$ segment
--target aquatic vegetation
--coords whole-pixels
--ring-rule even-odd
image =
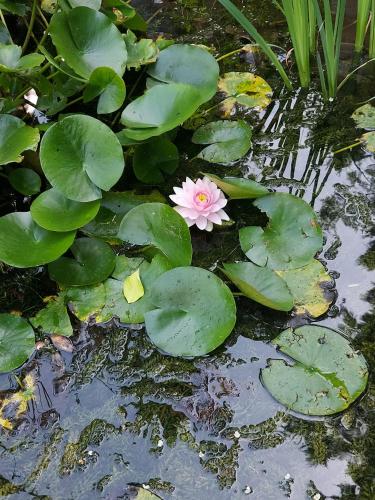
[[[358,0],[357,11],[356,33],[355,44],[355,52],[361,52],[363,49],[365,37],[369,19],[370,10],[371,2],[373,0]]]

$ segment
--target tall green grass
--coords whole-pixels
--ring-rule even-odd
[[[329,0],[323,0],[323,10],[321,11],[318,0],[314,0],[316,16],[317,18],[319,38],[321,42],[323,57],[317,51],[317,61],[322,90],[323,94],[325,98],[335,98],[337,91],[338,81],[339,61],[346,3],[346,0],[337,0],[336,11],[333,21],[331,10],[331,5]]]
[[[355,44],[355,52],[360,53],[363,49],[366,32],[369,19],[370,8],[372,0],[358,0],[357,9],[356,31]]]
[[[369,50],[369,55],[370,59],[375,58],[375,0],[372,0],[371,7],[371,14],[370,29]]]

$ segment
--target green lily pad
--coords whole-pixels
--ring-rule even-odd
[[[174,266],[185,266],[190,265],[192,257],[192,250],[190,232],[185,220],[173,209],[167,205],[159,203],[147,203],[138,206],[129,211],[124,217],[119,227],[118,237],[125,241],[134,245],[152,245],[162,252]]]
[[[278,276],[275,272],[268,268],[256,266],[250,262],[240,262],[238,263],[230,263],[224,264],[223,272],[241,291],[247,297],[263,305],[276,310],[285,311],[290,311],[293,307],[294,303],[292,295],[285,281]]]
[[[121,221],[126,213],[136,206],[149,202],[165,203],[166,201],[162,194],[158,190],[153,190],[147,194],[139,194],[135,191],[113,192],[104,193],[101,202],[101,207],[96,217],[82,229],[85,234],[103,239],[109,242],[118,243],[122,241],[117,237]]]
[[[30,320],[34,328],[40,328],[45,333],[51,335],[60,335],[69,337],[73,334],[73,330],[63,297],[52,297],[47,303],[46,307],[42,309]]]
[[[4,44],[0,43],[0,71],[3,73],[16,73],[21,72],[32,69],[36,67],[41,65],[45,59],[43,55],[35,53],[31,53],[24,56],[22,56],[22,47],[12,44]]]
[[[51,262],[58,258],[69,249],[73,242],[75,237],[75,231],[60,233],[45,230],[35,223],[32,218],[30,212],[16,212],[7,215],[0,218],[0,260],[11,266],[23,268],[37,266]]]
[[[269,366],[262,370],[262,379],[265,386],[280,403],[297,412],[309,415],[331,415],[347,409],[360,395],[366,388],[368,373],[367,365],[363,356],[352,348],[348,340],[338,333],[328,328],[308,325],[299,328],[285,330],[272,342],[281,352],[290,357],[294,364],[279,359],[270,361]]]
[[[31,355],[35,347],[35,337],[33,329],[25,319],[11,314],[4,313],[0,315],[0,373],[12,371],[22,365]]]
[[[375,129],[375,107],[368,103],[356,109],[352,115],[353,120],[356,122],[357,127],[367,129]]]
[[[274,193],[258,199],[253,204],[269,217],[268,225],[264,228],[254,226],[242,228],[239,232],[241,248],[251,261],[260,266],[267,266],[277,270],[294,269],[308,264],[323,244],[322,231],[317,221],[316,215],[312,208],[303,200],[295,196],[285,193]]]
[[[215,95],[219,76],[219,67],[214,57],[204,48],[192,45],[184,44],[174,44],[161,51],[156,63],[148,68],[148,74],[156,80],[166,83],[176,83],[187,84],[196,88],[200,91],[201,99],[200,104],[209,100]]]
[[[71,115],[52,125],[45,134],[41,142],[40,155],[41,166],[49,182],[68,198],[75,201],[87,202],[102,198],[101,189],[107,191],[118,181],[122,174],[124,167],[123,150],[116,136],[108,126],[96,119],[86,115]]]
[[[22,194],[26,196],[30,196],[40,192],[41,186],[41,179],[39,175],[33,170],[28,168],[16,168],[10,172],[8,179],[12,187]]]
[[[236,103],[249,108],[257,107],[264,108],[268,106],[271,101],[272,90],[268,83],[262,78],[252,73],[244,72],[231,72],[223,74],[218,83],[218,90],[229,97],[224,101],[223,105],[227,115],[230,115]]]
[[[193,135],[192,142],[196,144],[209,144],[209,146],[203,149],[198,155],[199,158],[212,163],[228,163],[237,160],[245,155],[249,150],[251,146],[252,128],[245,122],[242,120],[238,121],[218,121],[209,123],[198,128]]]
[[[324,314],[328,309],[334,298],[334,293],[330,288],[333,282],[332,279],[323,266],[318,260],[314,259],[307,265],[297,269],[292,269],[281,271],[275,271],[286,283],[293,296],[295,311],[298,314],[307,314],[312,317],[316,318]]]
[[[0,117],[0,165],[16,162],[18,163],[22,161],[21,153],[26,150],[36,150],[39,142],[39,129],[28,126],[20,119],[11,115],[1,114]]]
[[[136,35],[130,30],[128,30],[126,35],[123,35],[124,40],[126,45],[128,56],[126,65],[129,69],[133,68],[137,70],[142,66],[148,64],[155,62],[159,54],[159,50],[155,42],[151,39],[140,39],[138,42]]]
[[[47,230],[61,232],[69,231],[80,228],[92,220],[98,213],[100,206],[100,200],[84,203],[74,201],[67,198],[55,188],[52,188],[39,195],[33,202],[30,209],[32,217],[39,225]]]
[[[2,9],[16,15],[20,16],[24,16],[30,8],[25,2],[16,1],[12,0],[0,0],[0,9]]]
[[[207,354],[221,345],[230,334],[234,327],[236,320],[236,305],[232,294],[229,289],[217,276],[206,270],[194,267],[181,267],[166,272],[153,284],[151,292],[151,299],[155,309],[146,313],[145,318],[146,330],[151,340],[156,346],[169,354],[177,356],[199,356]]]
[[[53,15],[49,27],[49,32],[59,55],[63,57],[66,63],[79,75],[87,80],[95,69],[103,66],[112,68],[121,77],[125,70],[127,55],[126,46],[120,32],[105,14],[81,5],[67,12],[59,11]]]
[[[126,88],[123,80],[112,68],[106,67],[98,67],[91,73],[89,81],[83,93],[83,98],[84,102],[89,102],[99,96],[97,107],[97,113],[102,114],[111,113],[118,110],[122,105],[125,99],[126,93]]]
[[[264,196],[270,193],[268,188],[255,181],[248,179],[232,177],[227,177],[221,178],[213,174],[209,173],[204,173],[204,175],[217,185],[224,193],[228,195],[230,199],[252,199]]]
[[[367,150],[371,152],[375,152],[375,131],[371,132],[369,132],[362,135],[360,139],[365,145]]]
[[[96,284],[105,280],[112,272],[115,266],[115,254],[108,244],[100,240],[88,238],[79,238],[74,243],[70,249],[75,259],[67,257],[62,257],[49,265],[48,268],[50,277],[61,285],[68,286],[84,286]]]
[[[157,85],[146,91],[144,95],[131,102],[124,110],[121,117],[121,123],[127,127],[123,132],[130,139],[141,141],[157,136],[174,129],[179,126],[193,114],[197,110],[201,103],[201,96],[198,89],[190,85],[177,83],[173,84],[163,84]]]
[[[63,0],[68,3],[71,8],[77,8],[75,7],[85,6],[95,10],[99,10],[101,6],[102,0]]]
[[[103,282],[95,285],[75,287],[69,287],[62,292],[65,302],[69,304],[73,314],[81,321],[87,321],[91,318],[98,318],[105,304],[105,288]]]
[[[133,160],[133,166],[134,172],[138,180],[147,184],[162,184],[165,179],[164,174],[173,174],[178,167],[179,161],[179,153],[177,148],[171,141],[164,137],[157,137],[144,144],[140,145],[135,148]]]

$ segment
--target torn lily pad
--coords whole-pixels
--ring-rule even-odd
[[[128,69],[133,68],[137,70],[143,65],[150,64],[156,61],[159,53],[159,50],[155,42],[151,39],[140,39],[138,42],[136,35],[130,30],[128,30],[126,35],[123,35],[124,40],[127,48],[128,56],[126,65]]]
[[[271,359],[267,367],[262,370],[261,375],[263,383],[273,396],[277,400],[287,408],[303,414],[321,416],[334,414],[342,411],[349,407],[362,393],[366,388],[368,376],[368,370],[366,362],[363,356],[352,348],[348,340],[340,334],[328,328],[309,325],[294,329],[288,329],[281,333],[272,343],[284,354],[290,358],[286,361],[282,359]]]

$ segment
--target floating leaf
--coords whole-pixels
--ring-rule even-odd
[[[89,102],[99,96],[97,107],[97,113],[102,114],[111,113],[119,109],[122,105],[125,99],[126,93],[126,88],[123,80],[112,68],[106,67],[98,67],[91,73],[89,81],[83,93],[83,98],[84,102]]]
[[[144,296],[144,288],[142,282],[140,278],[140,270],[138,269],[124,280],[123,289],[123,293],[126,300],[129,304],[137,301]]]
[[[156,309],[145,314],[146,330],[151,340],[157,347],[170,354],[177,356],[199,356],[209,353],[223,343],[233,329],[236,321],[236,305],[232,294],[229,289],[217,276],[206,270],[194,267],[180,267],[164,273],[152,286],[151,299]]]
[[[371,152],[375,152],[375,131],[371,132],[369,132],[362,135],[360,139],[364,144],[365,142],[366,149]]]
[[[39,140],[39,129],[28,126],[20,119],[11,115],[1,114],[0,117],[0,165],[8,164],[12,162],[21,162],[23,158],[20,154],[26,150],[36,150]]]
[[[274,193],[258,199],[253,203],[257,208],[266,213],[270,220],[265,228],[254,226],[242,228],[239,233],[241,247],[248,258],[261,267],[266,265],[277,270],[294,269],[308,264],[323,244],[322,232],[313,209],[303,200],[295,196],[285,193]]]
[[[117,236],[121,221],[126,213],[136,206],[140,205],[147,202],[154,202],[165,203],[165,199],[158,190],[154,190],[147,194],[139,194],[134,191],[114,192],[104,193],[101,202],[101,207],[95,219],[82,229],[87,235],[104,239],[107,241],[117,243],[122,242]]]
[[[135,498],[137,500],[161,500],[161,497],[158,496],[144,488],[138,487],[137,489],[136,487],[137,494]]]
[[[23,268],[36,266],[48,263],[55,260],[68,250],[75,238],[75,231],[60,233],[48,231],[42,228],[33,221],[30,212],[17,212],[6,215],[0,218],[0,260],[11,266]]]
[[[139,69],[141,66],[155,62],[159,54],[159,50],[155,42],[151,39],[140,39],[137,43],[137,38],[135,34],[130,30],[128,30],[126,35],[123,35],[124,40],[126,45],[128,56],[126,65],[128,69],[129,68]]]
[[[251,127],[242,120],[238,121],[220,121],[212,122],[202,126],[193,133],[192,141],[196,144],[209,144],[209,146],[203,149],[198,155],[198,157],[212,163],[228,163],[236,160],[244,156],[249,150],[251,146],[251,141],[252,131]]]
[[[141,141],[160,135],[179,126],[193,114],[197,110],[201,103],[201,96],[198,89],[190,85],[177,83],[175,84],[163,84],[157,85],[146,91],[144,95],[131,102],[124,110],[121,117],[121,123],[127,127],[123,132],[128,138]]]
[[[52,16],[49,27],[49,32],[60,56],[64,58],[65,62],[80,76],[88,80],[93,70],[103,66],[112,68],[121,77],[125,70],[127,55],[125,43],[120,32],[105,14],[83,6],[72,9],[67,12],[59,11]]]
[[[77,229],[83,226],[93,219],[98,213],[100,206],[100,200],[83,203],[71,200],[67,198],[54,187],[44,192],[35,199],[32,204],[30,209],[32,217],[39,225],[47,230],[61,232]]]
[[[67,257],[62,257],[49,265],[48,268],[51,279],[57,281],[60,285],[69,286],[83,286],[92,285],[104,281],[112,272],[115,266],[115,255],[108,244],[100,240],[88,238],[79,238],[74,243],[70,249],[75,259]]]
[[[9,178],[10,185],[20,193],[26,196],[30,196],[35,194],[39,192],[41,187],[41,179],[39,175],[33,170],[28,168],[16,168],[11,171],[8,178]]]
[[[125,215],[121,223],[119,230],[118,237],[125,241],[134,245],[152,245],[162,252],[174,266],[181,266],[190,265],[192,257],[192,252],[191,239],[189,229],[184,219],[174,210],[169,206],[159,203],[147,203],[134,208]]]
[[[200,91],[201,100],[200,104],[207,101],[213,97],[216,92],[219,73],[219,67],[214,57],[205,49],[194,45],[182,44],[174,44],[161,51],[156,63],[148,68],[148,74],[155,79],[165,83],[176,83],[187,84],[194,87]]]
[[[203,174],[216,184],[224,193],[228,195],[230,199],[251,199],[261,197],[269,194],[268,188],[255,181],[248,179],[232,177],[227,177],[221,178],[213,174],[209,173],[205,173]]]
[[[368,103],[356,109],[352,115],[353,120],[356,122],[357,127],[367,129],[375,129],[375,107]]]
[[[297,269],[292,269],[284,271],[275,271],[286,283],[294,298],[294,306],[297,314],[308,314],[315,318],[320,316],[326,312],[333,300],[334,296],[333,292],[327,289],[328,285],[332,285],[332,279],[326,271],[323,265],[319,261],[314,259],[307,265]]]
[[[17,368],[25,362],[31,355],[35,346],[35,338],[34,331],[26,320],[20,317],[10,314],[4,313],[0,315],[0,372],[8,372]]]
[[[118,181],[122,174],[124,167],[124,162],[122,148],[116,136],[108,126],[96,119],[86,115],[72,115],[65,118],[51,126],[44,135],[41,142],[40,157],[42,168],[49,182],[68,198],[76,201],[87,202],[102,198],[101,189],[107,191]]]
[[[40,328],[44,332],[42,333],[67,336],[72,336],[73,331],[65,303],[62,297],[53,297],[47,301],[46,307],[40,310],[30,321],[35,328]]]
[[[270,308],[282,311],[289,311],[293,308],[294,302],[290,291],[285,281],[278,276],[275,272],[268,268],[256,266],[250,262],[241,262],[237,263],[230,263],[224,264],[223,272],[246,296],[255,301]]]
[[[35,53],[31,53],[26,55],[22,57],[22,47],[12,44],[4,44],[0,43],[0,71],[3,73],[14,73],[23,72],[34,68],[41,65],[45,59],[43,55]]]
[[[308,325],[299,328],[285,330],[272,342],[281,352],[290,357],[294,364],[290,364],[283,360],[270,360],[269,366],[262,370],[262,379],[266,387],[277,400],[288,408],[301,413],[311,415],[330,415],[342,411],[355,401],[366,387],[368,375],[367,366],[364,357],[351,347],[349,341],[338,333],[328,328]]]
[[[135,149],[133,160],[133,166],[134,172],[138,180],[145,183],[152,184],[159,184],[163,183],[165,179],[163,174],[173,174],[178,167],[179,161],[179,153],[177,148],[171,141],[164,137],[157,137],[144,144],[137,146]]]
[[[245,72],[231,72],[223,74],[218,83],[218,90],[224,93],[228,98],[223,103],[225,108],[226,114],[230,115],[236,103],[250,108],[257,107],[266,108],[271,101],[272,90],[268,83],[262,78],[251,73]]]
[[[64,290],[63,295],[65,301],[70,304],[73,314],[81,321],[88,321],[89,318],[96,317],[100,322],[99,315],[105,304],[105,288],[103,282],[96,285],[76,287],[71,287]]]

